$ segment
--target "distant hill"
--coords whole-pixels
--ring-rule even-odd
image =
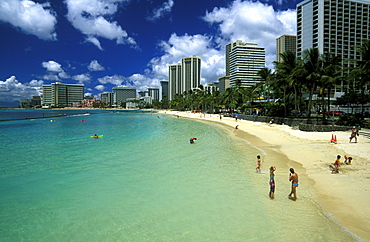
[[[17,107],[21,104],[20,103],[19,101],[8,102],[4,101],[0,101],[0,107]]]

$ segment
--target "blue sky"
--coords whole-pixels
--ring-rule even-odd
[[[275,39],[284,34],[296,34],[296,4],[299,0],[261,0],[257,1],[227,0],[0,0],[0,105],[19,104],[19,99],[41,94],[42,85],[47,85],[57,81],[68,84],[85,84],[85,94],[98,95],[103,92],[110,92],[114,86],[135,86],[138,91],[145,91],[149,87],[160,87],[160,81],[168,80],[168,65],[177,63],[183,58],[192,55],[200,55],[202,59],[202,85],[217,81],[218,77],[225,75],[225,44],[240,39],[246,42],[254,42],[266,48],[266,66],[273,69],[272,63],[275,59]]]

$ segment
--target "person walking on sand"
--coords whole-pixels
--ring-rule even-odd
[[[293,168],[290,168],[290,174],[289,181],[293,182],[292,183],[291,189],[291,193],[287,196],[291,197],[293,193],[293,198],[292,198],[295,202],[297,198],[296,192],[296,188],[297,188],[299,184],[298,183],[298,174],[296,173],[295,172]]]
[[[350,139],[349,142],[350,144],[353,138],[355,139],[355,143],[357,143],[357,140],[358,130],[356,126],[353,126],[352,130],[351,128],[351,135],[349,139]]]
[[[270,180],[269,185],[270,183],[270,188],[269,197],[272,199],[274,199],[275,186],[274,175],[275,177],[274,172],[276,169],[276,167],[275,166],[271,166],[270,169]]]
[[[260,169],[261,163],[260,155],[257,155],[257,163],[256,172],[260,172],[259,173],[261,172],[261,167]]]

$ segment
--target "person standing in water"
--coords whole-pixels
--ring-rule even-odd
[[[274,175],[275,177],[274,172],[276,169],[276,167],[275,166],[271,166],[270,169],[270,180],[269,185],[270,183],[270,188],[269,197],[272,199],[274,199],[275,186]]]
[[[292,183],[291,192],[288,196],[291,197],[293,193],[293,200],[295,201],[297,198],[296,192],[296,188],[297,188],[299,184],[298,183],[298,174],[296,173],[295,172],[293,168],[290,168],[290,174],[289,181],[293,182]]]
[[[257,163],[256,172],[261,172],[261,167],[260,169],[261,163],[260,155],[257,155]]]

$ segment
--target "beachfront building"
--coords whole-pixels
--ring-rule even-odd
[[[169,66],[169,84],[168,86],[169,100],[173,100],[176,93],[177,94],[182,93],[183,88],[182,87],[182,70],[181,72],[182,67],[180,63],[178,63]]]
[[[108,107],[111,107],[112,106],[114,102],[113,101],[113,92],[105,92],[100,94],[100,100],[102,104]]]
[[[149,95],[152,99],[153,100],[159,101],[159,88],[155,88],[151,87],[149,88],[148,89],[148,97]]]
[[[132,98],[136,98],[136,87],[120,86],[122,87],[114,87],[112,88],[113,94],[113,106],[121,106],[121,104],[125,103],[127,99]]]
[[[355,59],[360,59],[361,57],[356,47],[362,44],[362,40],[366,39],[370,39],[370,29],[369,25],[370,19],[370,0],[305,0],[297,4],[297,56],[301,57],[305,49],[313,48],[318,48],[321,54],[328,53],[340,56],[342,60]],[[344,62],[348,67],[351,63]]]
[[[84,85],[70,84],[64,84],[57,82],[50,85],[42,85],[42,106],[47,107],[72,107],[74,103],[80,103],[84,98]]]
[[[167,81],[162,81],[160,82],[161,88],[161,99],[162,101],[170,99],[169,98],[169,82]]]
[[[95,96],[86,96],[81,102],[80,107],[87,108],[93,108],[99,106],[100,102],[100,100],[97,100]]]
[[[285,34],[276,39],[276,61],[278,62],[282,62],[282,60],[280,56],[280,54],[286,51],[291,51],[294,53],[296,53],[296,44],[297,36],[293,35],[289,35]]]
[[[169,100],[173,100],[176,94],[181,94],[190,90],[194,90],[199,87],[200,83],[201,75],[201,60],[200,56],[192,55],[182,59],[181,63],[174,64],[169,66],[169,83],[168,88],[169,96]]]
[[[227,88],[231,87],[230,86],[230,77],[228,76],[225,76],[218,78],[219,82],[218,86],[219,90],[221,93],[225,93]]]
[[[209,83],[207,84],[209,85],[204,86],[204,91],[209,94],[213,94],[211,93],[218,91],[219,89],[215,83],[211,82]]]
[[[226,76],[230,76],[230,84],[231,86],[235,85],[236,81],[241,80],[241,87],[248,87],[256,85],[261,79],[258,74],[259,70],[265,67],[265,48],[260,46],[256,43],[245,43],[240,40],[235,41],[226,45]]]
[[[41,107],[41,97],[39,96],[34,96],[30,99],[20,99],[20,107],[23,108],[37,107]]]

